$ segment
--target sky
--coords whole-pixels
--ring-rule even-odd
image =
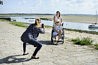
[[[57,11],[59,11],[63,14],[96,14],[96,12],[98,9],[98,0],[3,0],[3,3],[5,4],[1,5],[0,6],[0,13],[44,13],[53,14]]]

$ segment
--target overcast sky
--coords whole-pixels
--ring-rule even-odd
[[[63,14],[96,14],[96,10],[98,10],[98,0],[3,0],[4,4],[5,5],[0,5],[0,13],[48,13],[52,14],[56,12],[57,10],[61,12]]]

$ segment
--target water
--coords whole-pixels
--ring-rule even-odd
[[[88,31],[94,31],[98,32],[98,29],[89,29],[88,26],[92,24],[85,23],[81,23],[69,22],[64,22],[64,28],[71,29],[81,30]],[[33,19],[26,19],[22,17],[11,17],[11,20],[15,20],[20,22],[31,23],[29,24],[34,23],[35,20]],[[42,23],[49,26],[53,26],[53,21],[51,21],[41,20],[41,24]]]

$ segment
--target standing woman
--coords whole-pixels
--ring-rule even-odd
[[[44,27],[42,26],[41,25],[40,19],[35,19],[35,23],[30,25],[23,34],[22,33],[21,39],[23,43],[23,55],[27,55],[29,53],[26,53],[26,43],[28,43],[35,46],[33,47],[37,47],[36,48],[32,56],[31,55],[31,59],[39,59],[39,57],[36,57],[36,55],[41,48],[42,46],[42,44],[35,39],[38,37],[39,33],[44,33]],[[42,27],[43,27],[43,28],[42,29]]]
[[[62,31],[62,20],[61,15],[59,11],[57,11],[56,14],[53,19],[54,23],[53,25],[54,29],[58,35],[58,41],[61,37]]]

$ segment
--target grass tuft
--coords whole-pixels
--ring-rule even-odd
[[[98,44],[96,44],[94,45],[96,50],[98,50]]]
[[[93,41],[92,39],[91,41],[91,39],[87,37],[88,38],[81,38],[83,39],[78,38],[70,40],[75,44],[80,45],[91,45]]]

